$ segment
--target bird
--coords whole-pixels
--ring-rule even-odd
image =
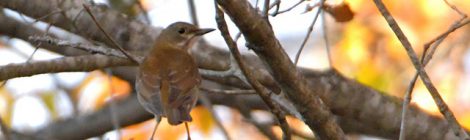
[[[196,62],[190,54],[189,50],[201,36],[215,30],[210,28],[199,28],[198,26],[184,22],[175,22],[161,31],[160,35],[156,38],[155,43],[139,65],[138,71],[135,84],[138,101],[145,110],[154,115],[157,122],[154,128],[151,138],[152,139],[162,117],[166,117],[170,125],[178,125],[184,122],[188,136],[190,140],[189,128],[187,123],[192,121],[190,114],[191,109],[193,108],[197,100],[198,88],[201,82],[201,79]]]

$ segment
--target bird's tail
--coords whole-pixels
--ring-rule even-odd
[[[184,122],[188,122],[192,121],[192,119],[189,113],[190,111],[185,109],[185,108],[180,107],[178,108],[167,108],[166,111],[166,116],[168,120],[169,124],[173,125],[177,125],[182,123]]]

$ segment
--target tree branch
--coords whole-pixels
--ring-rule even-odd
[[[34,133],[34,135],[46,139],[68,139],[72,140],[77,139],[84,139],[92,137],[101,135],[113,129],[113,125],[110,114],[111,107],[107,105],[100,110],[91,114],[86,115],[73,118],[56,122]],[[153,116],[145,111],[138,102],[137,97],[131,96],[127,99],[120,101],[116,101],[116,108],[119,108],[119,111],[115,112],[119,122],[123,126],[127,126],[141,122],[152,118]]]
[[[303,76],[298,72],[295,66],[284,51],[277,39],[276,39],[269,23],[253,9],[248,2],[240,0],[216,0],[224,9],[238,27],[245,37],[248,43],[250,43],[249,47],[253,49],[260,58],[262,58],[270,67],[276,80],[280,83],[283,90],[295,105],[297,109],[303,116],[306,119],[305,122],[313,131],[317,133],[321,139],[345,139],[344,133],[334,120],[332,115],[329,109],[318,96],[319,93],[316,93],[311,90]]]
[[[449,123],[455,134],[460,137],[464,139],[470,139],[470,138],[463,128],[459,124],[452,112],[447,105],[443,100],[439,93],[437,89],[432,83],[428,75],[425,71],[410,43],[400,28],[398,24],[391,15],[384,5],[381,0],[373,0],[379,10],[395,34],[402,44],[406,51],[421,79],[430,93],[439,109],[441,113]]]
[[[0,66],[0,81],[9,79],[19,77],[31,76],[37,74],[49,73],[64,72],[86,71],[90,71],[94,70],[108,67],[123,66],[127,66],[134,65],[129,62],[132,62],[125,59],[115,57],[111,57],[102,55],[87,55],[83,56],[69,57],[64,57],[50,60],[30,62],[29,63],[11,64]]]
[[[237,64],[252,87],[256,90],[258,94],[268,106],[270,110],[276,117],[281,128],[283,132],[283,140],[291,140],[291,135],[290,128],[286,120],[285,115],[281,112],[280,107],[271,100],[270,96],[271,92],[258,82],[253,73],[242,59],[241,55],[237,47],[237,45],[230,36],[227,25],[225,21],[224,14],[221,9],[217,4],[218,3],[214,1],[215,6],[216,10],[216,21],[219,29],[225,41],[237,63]],[[269,0],[264,2],[269,4]],[[268,9],[265,10],[268,11]],[[267,8],[269,7],[264,7]]]

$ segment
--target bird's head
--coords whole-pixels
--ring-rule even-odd
[[[195,41],[201,36],[207,33],[214,31],[216,29],[206,28],[199,28],[195,25],[183,22],[177,22],[170,25],[162,31],[159,38],[162,39],[167,43],[171,44],[171,46],[175,46],[183,49],[187,49],[192,46]]]

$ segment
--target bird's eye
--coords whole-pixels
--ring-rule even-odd
[[[187,31],[183,28],[180,28],[178,31],[178,33],[182,34],[186,32]]]

